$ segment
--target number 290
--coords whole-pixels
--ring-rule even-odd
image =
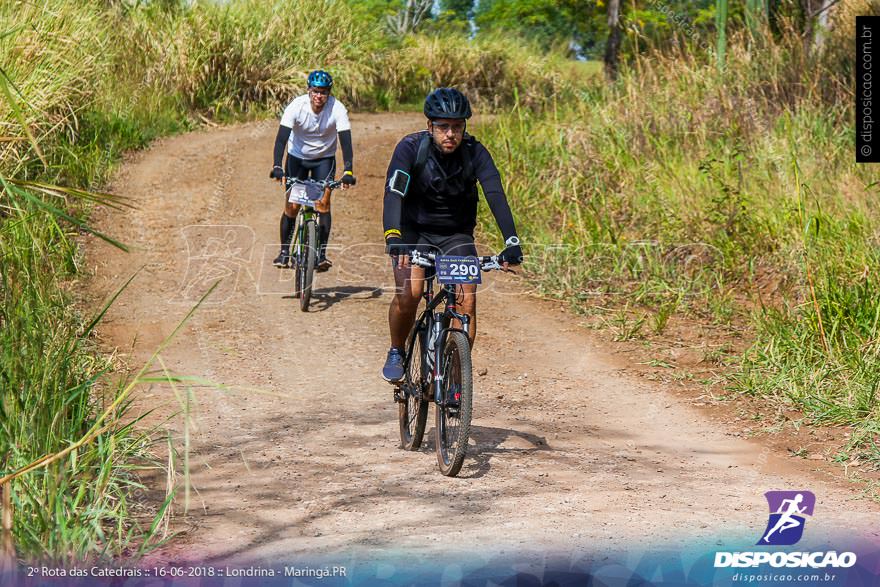
[[[462,263],[455,264],[455,263],[450,265],[450,275],[455,276],[469,276],[476,277],[479,273],[479,266]]]

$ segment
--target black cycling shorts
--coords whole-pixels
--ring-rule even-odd
[[[448,235],[440,235],[403,226],[401,230],[401,237],[404,243],[422,252],[427,252],[459,256],[477,256],[473,233],[456,233]]]
[[[318,181],[331,180],[335,179],[336,162],[335,157],[328,157],[310,160],[297,158],[288,154],[286,161],[286,176],[304,180],[310,178]]]

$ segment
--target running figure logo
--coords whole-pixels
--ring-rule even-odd
[[[815,502],[815,495],[809,491],[770,491],[764,494],[767,499],[770,511],[769,521],[758,545],[775,545],[780,546],[796,544],[802,538],[805,522],[805,515],[813,516]]]

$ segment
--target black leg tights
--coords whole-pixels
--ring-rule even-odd
[[[325,257],[327,242],[328,244],[332,222],[331,213],[327,212],[322,214],[321,212],[318,225],[319,231],[320,253],[321,257]]]
[[[295,225],[295,218],[290,217],[285,214],[282,214],[280,222],[280,232],[281,250],[282,254],[289,254],[289,250],[293,232]]]

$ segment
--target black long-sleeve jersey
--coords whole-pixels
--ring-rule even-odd
[[[427,130],[405,136],[396,147],[387,171],[383,215],[384,230],[388,236],[390,230],[400,230],[402,225],[437,234],[472,233],[476,225],[478,194],[475,182],[479,181],[486,199],[505,240],[516,235],[515,223],[503,189],[499,171],[487,149],[473,137],[466,135],[458,149],[449,155],[442,154],[431,142],[428,156],[423,168],[417,177],[411,177],[420,142]],[[472,177],[466,177],[465,150],[471,155]]]

